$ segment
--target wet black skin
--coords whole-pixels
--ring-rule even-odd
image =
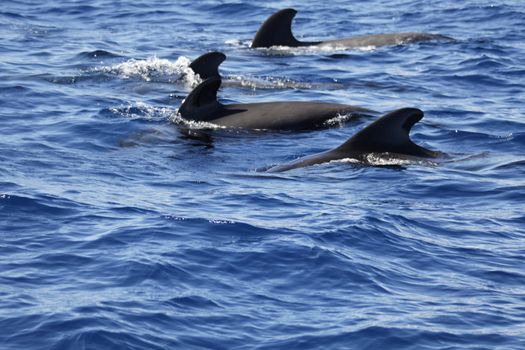
[[[289,8],[278,11],[270,16],[261,26],[254,37],[251,46],[253,48],[268,48],[274,46],[299,47],[307,46],[324,47],[344,47],[348,48],[365,47],[371,46],[375,47],[410,43],[426,41],[443,40],[452,40],[452,38],[437,34],[413,32],[396,33],[365,35],[340,39],[321,41],[311,41],[303,42],[296,39],[293,34],[291,29],[292,21],[297,12],[296,10]]]
[[[230,128],[256,129],[263,130],[307,130],[327,127],[326,122],[331,119],[339,116],[352,114],[365,115],[377,114],[372,110],[350,105],[318,102],[290,101],[269,102],[225,105],[217,101],[217,92],[221,84],[221,79],[213,77],[204,81],[193,90],[184,101],[179,109],[179,113],[184,120],[199,122],[209,122],[213,124]]]
[[[266,170],[269,172],[281,172],[342,159],[355,159],[359,161],[366,162],[366,156],[370,154],[382,154],[387,153],[392,157],[405,159],[416,158],[435,158],[441,155],[441,153],[423,148],[410,140],[409,133],[413,125],[423,118],[423,112],[415,108],[402,108],[386,114],[360,131],[344,143],[336,148],[328,151],[301,158],[286,164],[276,166]]]
[[[212,77],[220,78],[220,73],[219,75],[218,69],[220,65],[226,58],[225,54],[218,52],[209,52],[200,56],[191,62],[189,66],[194,72],[199,75],[202,80],[205,80]]]

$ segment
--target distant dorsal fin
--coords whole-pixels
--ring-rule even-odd
[[[298,46],[302,46],[302,43],[297,40],[293,35],[291,29],[292,21],[297,12],[297,11],[291,8],[287,8],[279,11],[270,16],[261,26],[257,32],[252,42],[251,47],[253,48],[277,46],[288,46],[293,47]]]
[[[219,74],[218,69],[220,65],[226,58],[224,54],[220,52],[209,52],[202,55],[195,59],[189,66],[195,73],[199,75],[201,79],[205,80],[211,77],[215,77],[220,78]]]
[[[213,77],[204,81],[191,91],[179,108],[179,113],[184,119],[198,121],[207,121],[213,119],[212,113],[222,106],[217,99],[217,92],[221,85],[221,78]]]
[[[360,131],[342,145],[338,147],[338,150],[345,152],[380,153],[393,153],[410,155],[422,157],[436,157],[437,153],[424,148],[417,145],[410,139],[409,134],[413,125],[423,118],[424,113],[420,110],[415,108],[403,108],[391,112],[384,115],[380,118]]]

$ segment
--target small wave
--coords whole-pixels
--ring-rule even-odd
[[[233,39],[228,39],[224,41],[225,44],[231,46],[240,48],[243,47],[248,47],[251,45],[251,41],[246,41],[244,42],[238,39],[235,39],[231,38]]]
[[[506,162],[505,163],[496,165],[493,169],[501,170],[504,169],[521,169],[525,170],[525,159],[523,160],[521,160]]]
[[[155,107],[142,102],[138,102],[134,105],[131,104],[126,106],[113,107],[103,110],[102,113],[107,112],[113,115],[133,120],[154,121],[159,121],[172,120],[172,119],[176,113],[174,110],[166,107]]]
[[[13,215],[19,215],[23,217],[28,213],[34,214],[38,213],[43,215],[52,216],[70,216],[77,213],[77,203],[71,201],[63,198],[56,197],[49,195],[26,196],[3,193],[0,193],[0,209],[5,210]]]
[[[503,62],[504,60],[498,57],[493,57],[484,54],[480,57],[470,58],[463,60],[459,65],[463,67],[463,70],[467,71],[476,70],[483,71],[484,69],[499,68],[505,68],[508,66]]]
[[[522,145],[525,145],[525,133],[513,133],[509,135],[505,137],[503,138],[505,138]]]
[[[230,16],[233,10],[237,14],[242,14],[248,16],[250,16],[260,8],[254,5],[249,4],[242,2],[236,2],[232,3],[221,4],[212,6],[205,6],[205,10],[210,13],[212,13],[217,16]]]
[[[31,91],[31,89],[27,87],[19,85],[12,85],[14,86],[0,87],[0,92],[5,94],[12,93],[21,94],[26,93]]]
[[[183,296],[174,297],[164,302],[164,304],[170,307],[174,307],[178,309],[188,309],[188,310],[205,308],[210,309],[220,309],[221,307],[220,305],[212,300],[202,296],[196,295],[189,295]]]
[[[154,56],[144,60],[132,59],[115,65],[96,68],[89,72],[111,74],[123,79],[139,79],[150,82],[151,81],[172,83],[181,81],[190,86],[197,86],[201,81],[199,76],[195,74],[189,66],[191,62],[188,58],[181,56],[174,62],[167,59],[161,59]]]
[[[114,58],[119,57],[121,56],[108,51],[102,50],[96,50],[92,51],[88,51],[82,52],[81,53],[77,55],[77,57],[82,58],[96,59],[105,58]]]

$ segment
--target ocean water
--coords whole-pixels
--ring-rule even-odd
[[[395,0],[304,2],[275,1],[4,1],[0,11],[0,350],[43,349],[525,349],[525,3],[518,1],[449,1]],[[199,80],[188,67],[191,60],[213,49],[228,55],[220,70],[226,81],[218,94],[224,103],[298,100],[349,103],[384,112],[403,107],[418,107],[426,116],[413,128],[412,137],[418,144],[447,154],[436,162],[394,162],[378,167],[340,161],[272,175],[260,170],[337,146],[372,120],[364,117],[326,130],[302,132],[252,132],[212,129],[207,140],[188,138],[182,133],[176,109]],[[250,50],[249,43],[264,18],[283,7],[298,9],[292,31],[302,40],[327,39],[371,33],[420,31],[452,36],[454,41],[353,49]]]

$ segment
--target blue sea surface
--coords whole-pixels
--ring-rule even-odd
[[[525,349],[525,5],[522,1],[450,0],[431,2],[419,0],[321,1],[215,1],[5,0],[0,9],[0,349]],[[298,100],[352,104],[383,112],[403,107],[420,107],[426,115],[411,131],[414,142],[447,155],[433,162],[405,161],[367,166],[353,162],[333,162],[276,174],[260,170],[338,146],[374,119],[360,118],[325,130],[294,132],[211,130],[207,140],[185,136],[176,109],[199,80],[188,67],[191,60],[212,49],[224,52],[228,58],[219,69],[225,80],[218,97],[225,103]],[[260,24],[271,14],[287,6],[298,9],[292,30],[300,40],[323,40],[364,34],[414,31],[444,34],[456,40],[380,47],[317,49],[249,49],[249,45]]]

